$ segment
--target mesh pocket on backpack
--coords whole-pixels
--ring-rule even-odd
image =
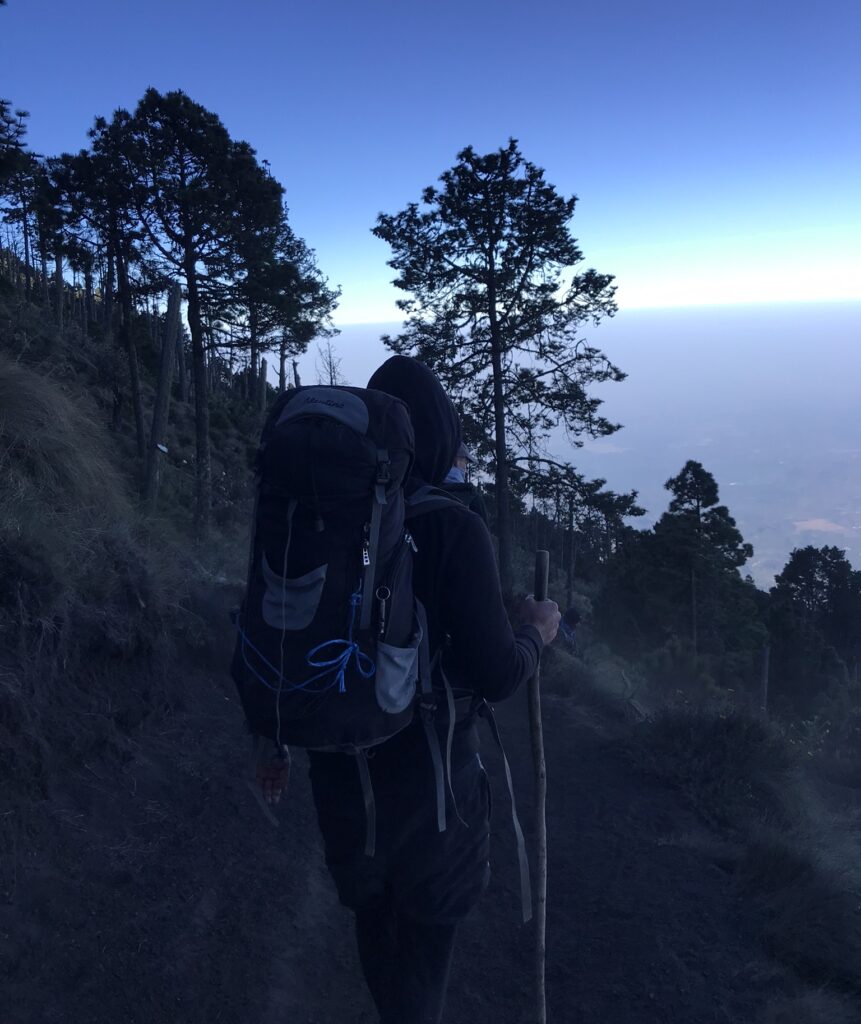
[[[402,712],[409,706],[415,695],[418,676],[418,651],[422,638],[422,629],[418,628],[406,647],[398,647],[378,641],[376,647],[376,669],[375,690],[377,703],[383,711],[394,714]]]
[[[300,630],[308,627],[312,621],[319,605],[325,583],[328,565],[319,566],[303,576],[293,579],[285,578],[270,568],[264,552],[262,559],[263,574],[266,586],[262,603],[262,617],[268,626],[281,630]]]

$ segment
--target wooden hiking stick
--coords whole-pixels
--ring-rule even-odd
[[[535,970],[536,1024],[546,1024],[545,969],[546,904],[547,898],[547,841],[545,812],[546,790],[547,786],[540,695],[540,662],[529,684],[529,707],[530,727],[535,773],[536,852],[535,921]],[[549,551],[539,549],[536,553],[534,597],[536,601],[547,600],[549,564]]]

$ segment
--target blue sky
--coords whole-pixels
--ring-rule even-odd
[[[727,2],[717,5],[697,0],[511,3],[506,0],[442,0],[422,6],[391,2],[323,2],[154,0],[144,5],[102,0],[11,0],[0,12],[0,94],[31,112],[30,144],[41,153],[79,148],[95,115],[134,104],[147,86],[182,89],[221,116],[234,136],[250,140],[286,187],[294,226],[317,251],[321,267],[344,291],[338,321],[379,322],[397,318],[386,246],[369,235],[377,213],[398,210],[451,164],[466,143],[487,151],[514,137],[561,191],[581,197],[573,227],[589,264],[617,276],[622,307],[704,305],[762,301],[861,299],[861,132],[859,128],[861,5],[854,0]]]

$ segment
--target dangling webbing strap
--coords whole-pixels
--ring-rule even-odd
[[[469,827],[462,817],[460,816],[452,784],[452,773],[451,762],[456,715],[455,700],[453,690],[440,661],[439,670],[445,689],[448,713],[448,723],[446,743],[446,777],[454,811],[458,819],[465,827]]]
[[[532,896],[529,865],[525,840],[517,812],[512,776],[509,763],[501,739],[498,728],[492,708],[486,701],[482,701],[477,713],[487,720],[496,744],[502,756],[510,798],[513,823],[516,841],[520,873],[521,898],[523,922],[528,923],[532,917]]]
[[[289,499],[286,518],[287,528],[281,575],[281,611],[282,619],[281,642],[281,655],[278,678],[278,684],[275,696],[276,742],[279,748],[283,745],[281,738],[281,695],[284,679],[283,653],[286,630],[286,618],[284,608],[286,600],[287,570],[287,564],[293,533],[293,522],[298,503],[298,499]]]
[[[356,755],[365,808],[366,824],[366,832],[364,854],[369,857],[375,857],[376,833],[376,815],[374,794],[368,766],[368,756],[366,750],[357,750]]]
[[[438,832],[445,832],[447,827],[445,794],[446,790],[445,769],[438,736],[434,723],[436,703],[432,687],[432,667],[429,652],[427,621],[425,609],[421,602],[416,600],[416,614],[422,635],[419,645],[419,678],[421,694],[419,709],[433,764],[435,779]]]
[[[383,506],[387,503],[386,488],[390,478],[390,463],[388,451],[380,448],[377,452],[377,470],[372,503],[370,527],[366,557],[362,595],[362,608],[360,622],[360,630],[366,630],[370,628],[373,605],[373,595]]]
[[[246,576],[246,595],[250,588],[252,575],[254,568],[254,554],[256,543],[257,521],[260,499],[260,486],[259,482],[255,489],[254,505],[251,522],[252,524],[250,541],[248,559],[248,566]]]

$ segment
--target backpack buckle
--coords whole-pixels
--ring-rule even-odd
[[[438,706],[435,698],[427,696],[423,696],[418,703],[418,709],[420,714],[423,719],[431,721],[434,719]]]
[[[377,455],[377,482],[383,484],[390,482],[391,478],[390,468],[391,464],[387,450],[378,450]]]

